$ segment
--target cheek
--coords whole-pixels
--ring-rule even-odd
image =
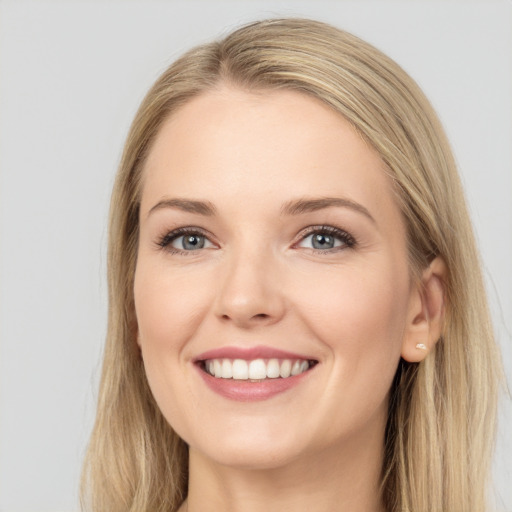
[[[348,343],[353,336],[359,339],[363,334],[376,330],[381,331],[382,337],[382,343],[386,341],[386,332],[394,331],[398,328],[403,329],[406,315],[408,298],[408,279],[406,271],[402,271],[391,269],[383,270],[377,265],[360,269],[347,267],[341,269],[335,268],[320,278],[316,276],[315,281],[306,286],[297,288],[297,294],[301,294],[303,298],[307,303],[306,309],[312,310],[315,323],[320,327],[325,326],[326,332],[340,332],[349,337],[344,340]],[[368,338],[367,342],[373,341]]]
[[[198,286],[196,280],[158,265],[153,265],[140,258],[135,276],[134,289],[135,307],[138,326],[139,342],[141,348],[146,374],[151,391],[163,415],[179,435],[188,432],[194,422],[193,417],[194,403],[198,401],[188,383],[187,372],[192,371],[187,363],[187,343],[197,331],[197,327],[203,318],[209,302],[205,287]]]
[[[407,308],[409,293],[407,272],[387,265],[385,271],[378,265],[360,270],[353,268],[333,269],[329,276],[323,278],[324,286],[313,283],[308,287],[309,293],[303,296],[302,312],[309,328],[324,345],[327,351],[331,353],[333,364],[338,375],[342,374],[343,380],[357,386],[380,385],[384,388],[391,383],[400,355],[407,315]]]
[[[183,344],[192,334],[198,321],[203,315],[210,301],[208,296],[208,291],[203,278],[187,273],[173,272],[168,268],[157,266],[145,266],[143,262],[137,269],[135,276],[134,291],[135,305],[140,341],[144,349],[154,349],[169,350],[170,346],[177,347]]]

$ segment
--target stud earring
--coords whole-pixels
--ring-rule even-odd
[[[421,350],[426,351],[427,349],[426,345],[422,343],[418,343],[416,346],[416,350],[417,349]]]

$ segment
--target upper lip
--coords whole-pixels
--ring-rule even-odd
[[[316,360],[309,356],[281,350],[271,347],[266,346],[244,347],[228,346],[207,351],[195,357],[194,362],[203,361],[213,359],[241,359],[245,360],[264,359],[291,359]]]

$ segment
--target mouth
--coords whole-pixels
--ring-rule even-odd
[[[215,393],[230,400],[246,402],[266,400],[297,387],[307,380],[313,369],[320,361],[307,356],[275,349],[271,347],[259,346],[256,347],[225,347],[211,350],[200,355],[193,361],[203,382]]]
[[[267,359],[259,358],[248,360],[245,359],[215,358],[199,360],[197,363],[202,370],[217,379],[229,379],[241,381],[246,381],[258,383],[273,379],[286,379],[303,374],[308,371],[316,365],[317,361],[309,359],[303,359],[283,358],[285,359],[273,358]]]

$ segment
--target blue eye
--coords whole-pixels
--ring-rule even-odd
[[[200,249],[204,248],[206,242],[206,238],[202,235],[198,234],[188,234],[177,237],[173,240],[170,245],[175,248],[182,250],[191,251]]]
[[[171,252],[178,253],[183,253],[196,251],[209,248],[215,246],[208,237],[195,229],[184,229],[180,228],[164,235],[157,243],[158,246]]]
[[[355,240],[351,235],[340,229],[329,226],[312,229],[298,244],[299,247],[309,248],[320,251],[326,251],[346,247],[353,247],[355,244]]]

